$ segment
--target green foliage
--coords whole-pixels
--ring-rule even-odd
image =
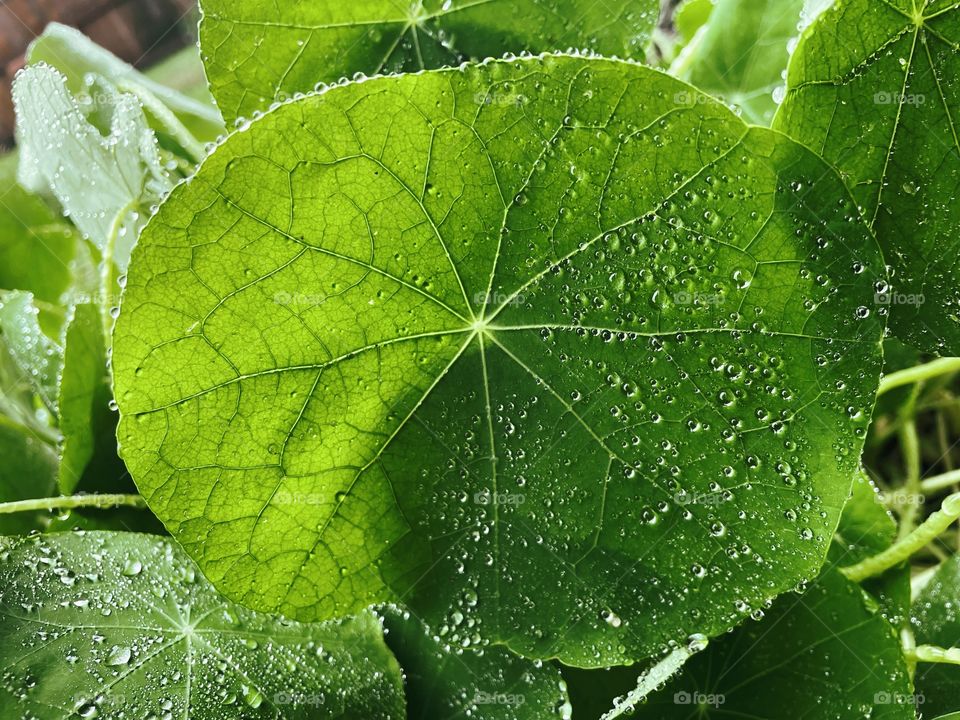
[[[448,623],[452,612],[469,613],[480,636],[530,654],[590,666],[641,659],[694,632],[717,633],[819,567],[854,471],[879,367],[880,321],[863,310],[883,262],[829,167],[780,135],[747,127],[728,110],[703,98],[694,108],[673,102],[687,87],[656,72],[626,63],[559,56],[364,82],[284,106],[228,140],[166,203],[140,239],[114,338],[122,454],[152,508],[222,592],[251,606],[313,620],[355,611],[371,602],[401,598],[435,627]],[[486,103],[508,91],[524,103]]]
[[[268,1],[202,0],[201,50],[214,95],[227,120],[248,118],[274,103],[357,74],[404,72],[455,65],[469,59],[481,59],[510,53],[551,51],[574,47],[619,57],[644,58],[648,36],[657,18],[657,0],[556,0],[548,4],[537,0],[365,0],[359,3],[337,2],[276,3]]]
[[[134,533],[54,534],[19,540],[0,539],[0,576],[5,591],[0,596],[0,661],[5,669],[0,691],[3,707],[40,720],[74,716],[82,718],[136,716],[207,718],[283,718],[291,720],[323,717],[362,720],[399,718],[404,708],[399,668],[384,644],[379,623],[370,615],[307,626],[260,615],[224,601],[171,542]]]
[[[960,176],[960,149],[955,121],[960,107],[957,84],[951,80],[960,74],[958,43],[960,39],[960,12],[955,5],[942,0],[920,3],[910,0],[838,0],[805,34],[790,64],[787,95],[774,126],[808,145],[841,171],[877,236],[893,269],[889,285],[878,286],[877,306],[889,312],[891,329],[899,338],[925,350],[946,354],[960,354],[960,294],[952,263],[940,261],[954,254],[960,207],[954,200]]]
[[[53,23],[32,45],[14,86],[20,148],[0,163],[0,534],[0,573],[0,716],[121,720],[339,718],[512,720],[725,717],[826,720],[958,717],[957,520],[960,476],[960,358],[924,362],[959,339],[953,248],[960,153],[954,128],[958,6],[952,1],[690,0],[657,16],[656,0],[365,0],[359,3],[203,0],[202,41],[144,75],[71,29]],[[790,55],[787,102],[769,125]],[[638,65],[646,57],[678,78]]]

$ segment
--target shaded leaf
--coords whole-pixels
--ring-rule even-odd
[[[275,3],[264,0],[203,0],[200,33],[202,52],[213,93],[227,120],[252,116],[277,101],[313,90],[318,83],[333,83],[357,73],[374,74],[456,65],[465,60],[500,56],[506,53],[557,51],[571,47],[588,49],[600,54],[643,59],[650,33],[657,19],[659,3],[655,0],[560,0],[547,4],[537,0],[365,0],[361,3]],[[493,97],[489,102],[510,102]]]
[[[911,623],[913,627],[916,643],[949,648],[960,646],[960,560],[960,556],[955,555],[944,561],[933,577],[919,593],[914,603]],[[914,679],[918,696],[925,700],[921,708],[925,717],[934,717],[939,714],[951,713],[960,711],[960,666],[936,663],[921,663],[917,666]]]
[[[893,271],[890,284],[878,285],[874,308],[889,312],[891,329],[899,338],[922,349],[949,355],[960,354],[960,288],[955,280],[953,263],[940,261],[957,253],[955,229],[960,225],[960,205],[954,200],[960,179],[960,151],[956,121],[960,114],[960,86],[952,80],[960,74],[960,8],[943,0],[920,3],[910,0],[839,0],[806,31],[789,66],[787,97],[773,125],[815,150],[840,170],[874,229]]]
[[[57,469],[57,456],[52,446],[27,426],[21,425],[0,414],[0,503],[11,502],[49,496],[54,493]],[[41,514],[24,512],[13,514],[0,514],[0,534],[26,533],[41,527]]]
[[[570,709],[558,666],[551,663],[545,664],[522,659],[501,647],[492,646],[473,649],[450,645],[444,638],[457,628],[445,628],[437,635],[409,613],[396,608],[384,608],[382,612],[386,630],[385,639],[404,671],[407,702],[407,717],[411,720],[451,720],[455,718],[471,718],[475,720],[544,720],[559,718],[570,720]]]
[[[63,349],[41,329],[38,310],[30,293],[0,291],[0,351],[6,351],[13,360],[16,367],[37,396],[41,398],[48,409],[52,412],[56,409],[58,376],[63,360]]]
[[[252,612],[224,601],[196,570],[192,562],[169,541],[135,533],[66,533],[6,541],[0,547],[0,635],[0,661],[5,669],[0,694],[3,707],[39,720],[68,717],[132,717],[247,718],[397,720],[404,716],[399,666],[383,643],[380,625],[371,614],[320,625],[302,625]]]
[[[122,454],[148,503],[221,591],[240,602],[306,619],[336,617],[378,601],[401,600],[434,628],[463,613],[483,640],[504,642],[521,654],[590,667],[646,658],[693,633],[720,634],[766,600],[819,570],[854,474],[879,373],[882,323],[865,309],[883,260],[836,176],[815,156],[776,132],[748,127],[727,109],[704,98],[694,107],[672,102],[689,87],[655,71],[624,62],[553,56],[356,83],[282,107],[229,138],[162,206],[139,242],[113,339]],[[530,99],[524,106],[482,102],[505,91]]]
[[[626,717],[666,720],[695,717],[740,718],[779,720],[791,716],[808,720],[915,720],[915,707],[909,676],[896,631],[882,618],[857,586],[830,570],[799,595],[792,592],[779,597],[760,622],[751,621],[729,635],[714,641],[706,650],[693,656],[664,689],[648,697],[648,702]]]

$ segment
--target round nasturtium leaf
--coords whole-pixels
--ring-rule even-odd
[[[333,618],[379,601],[400,600],[453,643],[503,642],[522,654],[593,667],[649,657],[694,634],[717,634],[820,567],[853,478],[879,374],[882,318],[867,309],[884,261],[838,177],[812,153],[773,131],[749,127],[725,108],[659,72],[629,63],[558,55],[364,81],[285,105],[232,136],[164,203],[140,239],[115,332],[114,357],[122,453],[147,502],[220,590],[239,602],[305,619]],[[487,95],[523,97],[523,103],[485,104]]]
[[[313,90],[318,83],[332,83],[364,73],[368,75],[437,68],[509,53],[540,52],[577,48],[606,55],[644,60],[650,35],[659,15],[659,0],[442,0],[363,0],[355,3],[330,0],[279,3],[268,0],[202,0],[201,49],[211,90],[227,120],[249,117],[276,102]]]
[[[960,143],[957,122],[960,112],[960,85],[955,80],[960,73],[960,6],[948,0],[837,0],[805,33],[792,58],[788,72],[786,97],[773,126],[812,148],[841,172],[876,234],[892,270],[889,286],[878,292],[872,307],[889,309],[891,331],[902,340],[924,350],[947,355],[960,354],[960,293],[953,273],[960,222],[960,203],[955,202],[960,181]]]
[[[194,720],[399,720],[405,717],[400,667],[384,643],[381,624],[370,612],[330,623],[305,625],[253,612],[224,600],[196,570],[194,563],[169,539],[131,533],[81,532],[0,539],[0,664],[3,668],[0,698],[4,718],[101,720],[187,718]]]

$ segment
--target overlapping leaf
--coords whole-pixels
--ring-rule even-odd
[[[114,361],[122,454],[150,505],[223,593],[252,606],[314,620],[349,613],[373,601],[401,599],[435,628],[462,614],[471,620],[470,636],[506,643],[523,653],[590,667],[647,657],[692,633],[716,634],[819,568],[853,477],[879,370],[880,319],[867,309],[883,260],[838,178],[814,155],[776,133],[747,126],[727,109],[704,98],[693,107],[673,99],[690,88],[660,73],[624,62],[553,56],[363,82],[284,106],[233,136],[161,208],[140,239],[115,334]],[[523,103],[486,103],[483,97],[526,97]]]
[[[548,3],[535,0],[366,0],[357,3],[331,2],[276,3],[265,0],[206,0],[202,1],[201,46],[213,94],[227,119],[248,117],[277,101],[313,90],[318,83],[332,83],[359,73],[373,74],[434,68],[511,53],[555,51],[573,47],[621,57],[643,58],[650,33],[657,18],[659,3],[655,0],[552,0]],[[514,102],[490,97],[489,102]]]
[[[914,604],[912,621],[916,642],[947,648],[960,647],[960,608],[958,604],[960,589],[960,556],[954,555],[943,563],[935,575],[919,594]],[[960,667],[954,664],[919,664],[916,670],[915,679],[918,696],[923,698],[922,708],[924,716],[935,717],[936,715],[960,711]]]
[[[6,712],[37,719],[145,717],[228,718],[399,720],[405,716],[399,668],[384,643],[378,621],[369,614],[322,625],[301,625],[254,613],[224,601],[172,542],[144,535],[117,533],[68,533],[14,540],[0,538],[0,661],[4,669],[0,685],[0,703]]]
[[[445,639],[459,629],[455,627],[442,627],[437,635],[408,612],[393,608],[380,610],[384,617],[387,643],[403,668],[407,701],[407,719],[412,720],[452,720],[456,718],[471,718],[475,720],[570,720],[571,710],[559,669],[554,663],[537,663],[519,658],[503,648],[464,648],[462,641],[451,646]]]
[[[879,290],[873,307],[890,313],[891,328],[900,338],[923,349],[946,354],[960,354],[960,295],[952,259],[958,252],[956,228],[960,226],[960,206],[954,201],[960,184],[960,146],[957,123],[960,112],[960,86],[952,80],[960,74],[960,8],[947,0],[840,0],[808,29],[790,65],[787,96],[774,125],[809,146],[840,170],[872,225],[894,271],[890,285]]]

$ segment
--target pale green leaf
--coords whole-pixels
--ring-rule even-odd
[[[149,504],[222,592],[241,602],[306,619],[335,617],[377,601],[401,600],[434,628],[463,613],[473,625],[452,634],[502,642],[523,654],[594,666],[645,658],[693,633],[720,634],[768,599],[819,570],[854,475],[879,373],[882,322],[865,308],[884,262],[839,179],[813,154],[777,133],[753,127],[704,97],[694,106],[673,99],[690,88],[654,70],[625,62],[553,56],[366,81],[286,105],[232,136],[164,203],[138,243],[113,340],[122,455]],[[508,93],[524,103],[486,103],[484,98]]]
[[[20,179],[31,190],[52,192],[76,227],[123,271],[138,230],[149,210],[171,187],[172,181],[162,164],[154,135],[149,127],[138,99],[131,94],[118,92],[106,80],[96,79],[94,104],[87,114],[69,91],[64,76],[49,65],[40,63],[21,70],[15,79],[13,93],[17,111],[17,128],[21,154]]]
[[[0,503],[11,502],[47,496],[54,492],[57,469],[57,457],[52,445],[29,426],[18,423],[4,415],[0,415]],[[0,534],[25,533],[40,527],[40,513],[18,513],[14,514],[0,514]]]
[[[956,230],[960,225],[960,205],[955,200],[960,179],[960,151],[957,122],[960,117],[960,85],[954,80],[960,73],[960,7],[945,0],[919,3],[914,0],[839,0],[806,31],[790,64],[787,95],[774,126],[809,146],[840,170],[873,227],[893,271],[890,285],[879,286],[873,308],[889,313],[892,333],[924,350],[960,355],[960,290],[950,258],[956,254]]]
[[[796,36],[804,0],[717,0],[701,37],[682,60],[684,66],[680,76],[702,90],[741,110],[747,122],[769,126],[777,106],[773,94],[784,85],[784,75],[788,59],[788,44]]]
[[[621,57],[644,59],[649,36],[658,16],[658,0],[552,0],[549,4],[538,0],[368,0],[361,2],[319,2],[277,3],[266,0],[203,0],[200,33],[202,52],[214,96],[227,119],[248,118],[277,101],[313,90],[318,83],[332,83],[359,73],[376,74],[456,65],[465,60],[495,57],[508,53],[556,51],[573,47]],[[487,102],[511,102],[505,97],[488,97]]]
[[[28,49],[26,58],[30,64],[45,63],[57,69],[66,76],[68,89],[74,94],[81,94],[89,90],[88,76],[92,74],[105,78],[121,90],[134,95],[141,101],[153,128],[175,141],[187,152],[195,151],[196,142],[210,142],[223,132],[223,121],[209,94],[205,100],[198,100],[142,74],[76,29],[57,23],[50,23]],[[197,50],[193,47],[194,62],[199,63]]]
[[[40,325],[39,312],[31,293],[16,291],[8,292],[0,291],[0,352],[7,352],[23,377],[29,384],[35,394],[40,397],[51,412],[56,411],[58,375],[62,366],[63,348],[43,331]]]
[[[379,622],[369,613],[327,624],[303,625],[251,612],[224,601],[171,541],[140,534],[98,532],[57,534],[17,540],[5,539],[0,547],[0,663],[5,669],[0,688],[0,706],[19,717],[52,720],[64,718],[143,718],[328,720],[400,720],[404,715],[399,666],[384,644]]]

